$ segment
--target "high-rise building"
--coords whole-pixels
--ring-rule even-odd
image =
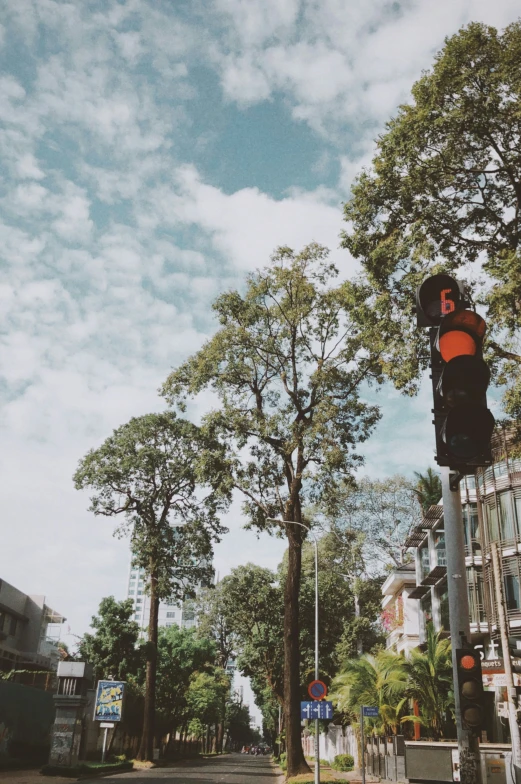
[[[148,627],[150,616],[150,597],[146,591],[146,576],[144,570],[131,565],[129,571],[127,585],[127,598],[133,599],[134,607],[134,613],[133,617],[145,634]],[[188,601],[169,602],[161,601],[159,605],[158,618],[158,626],[163,627],[175,625],[185,628],[190,628],[196,625],[196,618],[192,603]],[[196,592],[202,585],[196,586]]]

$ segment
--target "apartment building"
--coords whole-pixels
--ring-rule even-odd
[[[56,670],[60,656],[57,646],[59,639],[61,626],[66,619],[47,605],[43,595],[27,595],[4,580],[0,579],[0,670],[9,671],[13,669],[40,670]]]
[[[501,705],[506,699],[504,665],[504,656],[511,653],[502,651],[498,621],[498,598],[496,594],[491,550],[496,546],[499,557],[500,578],[512,645],[519,644],[520,658],[514,659],[515,683],[521,694],[521,457],[512,432],[502,431],[493,437],[493,465],[463,479],[459,487],[462,498],[471,639],[476,649],[482,652],[483,681],[488,702],[486,735],[490,741],[505,742],[509,740],[507,723],[501,715]],[[427,624],[432,622],[436,630],[449,636],[449,622],[446,555],[444,529],[443,508],[441,504],[430,508],[414,528],[406,542],[411,558],[409,563],[393,571],[383,584],[382,618],[387,627],[387,646],[406,651],[425,640]]]

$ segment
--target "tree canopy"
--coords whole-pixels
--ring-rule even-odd
[[[415,288],[428,273],[444,271],[457,272],[481,284],[479,296],[487,311],[490,328],[488,346],[495,361],[497,382],[507,384],[506,409],[513,416],[521,412],[521,352],[518,341],[521,322],[521,49],[521,22],[517,21],[500,33],[495,28],[473,22],[446,41],[433,66],[412,88],[412,102],[401,106],[377,141],[377,152],[371,167],[360,174],[352,188],[352,198],[345,204],[345,218],[349,225],[343,236],[343,243],[362,264],[368,278],[370,303],[379,322],[388,360],[386,371],[398,387],[411,390],[419,369],[425,366],[428,354],[426,337],[414,327],[412,311]]]
[[[217,395],[220,406],[206,416],[204,425],[212,435],[218,433],[231,452],[229,463],[233,485],[244,497],[244,510],[251,525],[272,531],[276,526],[288,537],[289,553],[284,605],[284,706],[286,718],[288,775],[295,775],[308,770],[301,748],[299,709],[299,593],[301,545],[306,533],[301,526],[303,504],[324,499],[336,482],[345,481],[362,461],[356,447],[367,438],[379,416],[378,408],[360,397],[360,386],[382,378],[378,355],[368,337],[359,293],[349,282],[333,285],[337,270],[327,260],[327,249],[313,243],[297,254],[288,247],[278,248],[270,266],[249,276],[244,293],[232,290],[221,295],[213,306],[221,326],[203,348],[168,376],[162,392],[171,404],[182,407],[186,399],[210,387]]]
[[[225,530],[219,521],[219,512],[226,508],[229,493],[224,450],[218,441],[187,420],[179,418],[171,411],[134,418],[114,431],[98,449],[90,450],[80,463],[73,479],[77,489],[88,489],[92,492],[90,510],[97,515],[124,518],[115,533],[130,534],[134,564],[143,568],[148,578],[147,589],[150,595],[150,615],[148,628],[145,715],[139,758],[152,760],[154,729],[159,599],[180,599],[193,590],[193,585],[212,576],[212,544]],[[182,525],[182,534],[176,529],[176,524]]]
[[[78,648],[79,657],[93,665],[95,679],[101,679],[111,677],[117,680],[127,680],[129,676],[136,676],[139,666],[143,664],[144,657],[138,647],[139,627],[137,623],[131,619],[134,611],[132,600],[116,601],[113,596],[102,598],[99,606],[98,615],[92,616],[91,627],[95,630],[94,634],[87,633],[81,638]]]
[[[344,491],[337,494],[334,515],[331,520],[332,531],[343,532],[356,532],[361,538],[361,556],[358,560],[359,574],[379,574],[391,564],[396,566],[402,563],[405,553],[405,541],[413,525],[418,522],[420,511],[415,488],[407,478],[401,475],[397,475],[381,480],[363,478],[355,487],[347,486]]]

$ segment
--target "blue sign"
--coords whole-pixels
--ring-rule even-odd
[[[305,702],[301,702],[301,719],[324,719],[331,720],[333,717],[333,704],[329,701],[315,701],[311,702],[307,701]]]
[[[122,720],[123,712],[123,705],[126,683],[115,681],[98,681],[97,688],[95,706],[94,719],[98,721],[103,721],[118,722]]]
[[[368,706],[363,706],[363,717],[377,718],[379,714],[379,710],[378,707]]]

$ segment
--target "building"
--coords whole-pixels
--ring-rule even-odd
[[[419,614],[418,601],[409,597],[416,587],[416,571],[414,562],[410,562],[393,569],[388,576],[382,586],[382,592],[384,596],[382,603],[382,624],[387,633],[386,643],[388,648],[393,648],[399,652],[407,652],[420,644],[419,633]]]
[[[66,619],[45,604],[45,596],[35,595],[27,595],[0,578],[0,670],[9,671],[14,669],[55,671],[60,658],[58,646],[61,625]]]
[[[509,638],[521,648],[521,458],[516,456],[513,433],[502,431],[493,437],[493,465],[464,478],[460,484],[463,506],[463,521],[465,533],[465,556],[468,588],[471,641],[482,653],[484,687],[490,708],[486,713],[489,720],[486,729],[488,741],[505,742],[509,740],[507,723],[500,720],[498,704],[506,700],[504,670],[497,611],[498,603],[495,588],[492,548],[497,548],[501,584],[508,622]],[[406,543],[412,557],[413,570],[399,566],[386,580],[383,586],[383,622],[388,618],[388,646],[404,652],[425,640],[427,624],[432,621],[436,630],[448,635],[449,624],[446,557],[444,531],[443,506],[432,506],[414,528]],[[514,674],[516,685],[521,694],[521,674]],[[395,615],[385,614],[386,608],[391,608]],[[413,611],[411,604],[416,604],[417,616]],[[521,655],[518,667],[521,673]],[[416,580],[411,583],[411,573]]]
[[[150,597],[146,591],[146,578],[144,570],[131,565],[128,576],[127,591],[127,598],[133,599],[134,607],[134,619],[139,625],[144,634],[148,628],[150,616]],[[190,601],[165,602],[161,601],[159,605],[158,616],[158,626],[163,627],[175,625],[184,628],[190,628],[196,625],[195,612]]]

